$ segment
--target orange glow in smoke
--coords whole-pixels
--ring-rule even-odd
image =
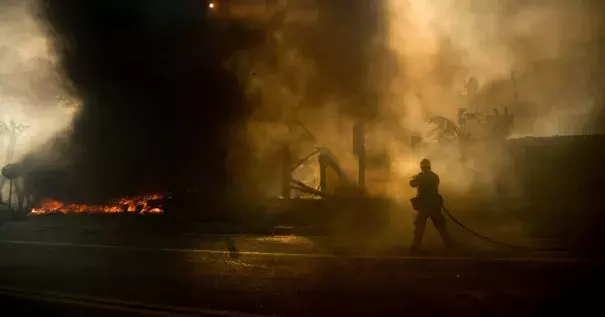
[[[111,214],[127,212],[128,213],[151,214],[158,214],[163,213],[162,206],[152,207],[148,206],[148,202],[150,201],[162,199],[165,195],[156,194],[148,195],[132,197],[122,198],[107,205],[66,204],[53,200],[44,200],[39,208],[32,208],[31,215],[38,215],[56,213],[60,213],[64,214],[75,213],[93,214],[104,213]]]

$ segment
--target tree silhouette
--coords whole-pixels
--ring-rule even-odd
[[[447,118],[440,116],[435,116],[429,119],[429,124],[436,126],[428,134],[428,138],[436,141],[441,144],[445,144],[456,141],[462,141],[467,139],[468,137],[453,121]]]
[[[16,150],[16,142],[18,137],[25,129],[29,127],[28,125],[21,123],[17,124],[12,120],[7,123],[0,121],[0,135],[8,135],[8,143],[6,149],[5,161],[3,166],[12,163],[15,158]],[[3,200],[3,190],[6,182],[6,178],[4,176],[0,176],[0,202],[4,201]],[[21,206],[22,204],[23,196],[19,187],[16,182],[15,184],[18,200],[18,205]]]

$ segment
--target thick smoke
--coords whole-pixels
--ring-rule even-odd
[[[496,109],[502,113],[506,107],[515,117],[511,137],[593,133],[602,131],[594,115],[602,112],[602,90],[603,86],[601,48],[603,31],[601,27],[602,3],[587,1],[414,1],[387,0],[387,37],[385,43],[393,57],[392,67],[396,72],[378,73],[376,82],[387,83],[389,88],[382,92],[381,109],[395,113],[393,117],[400,126],[426,137],[431,126],[426,123],[433,116],[443,116],[457,122],[458,108],[479,112],[483,120]],[[396,140],[389,142],[389,156],[393,158],[391,196],[405,200],[415,194],[407,185],[408,177],[417,171],[417,162],[423,157],[430,157],[442,180],[441,188],[446,197],[448,207],[464,217],[476,212],[476,219],[490,219],[492,224],[499,223],[500,227],[490,226],[485,222],[471,223],[473,227],[511,241],[524,236],[528,230],[511,218],[519,210],[524,210],[523,180],[528,176],[514,173],[517,163],[506,147],[489,141],[476,143],[465,148],[463,157],[459,147],[430,147],[413,152]],[[472,76],[479,82],[475,98],[466,96],[465,85]],[[488,131],[476,125],[471,132],[481,139]]]
[[[259,185],[265,194],[276,195],[279,191],[279,151],[284,141],[289,141],[296,156],[303,157],[315,146],[328,146],[354,176],[357,168],[351,145],[353,121],[362,119],[368,123],[367,145],[369,155],[388,157],[388,171],[368,170],[369,193],[397,198],[405,203],[415,192],[406,184],[410,176],[418,172],[418,163],[422,157],[432,158],[436,172],[442,174],[442,190],[454,205],[455,197],[465,197],[467,202],[481,194],[486,201],[498,202],[494,198],[506,199],[500,194],[515,195],[514,188],[523,189],[510,171],[512,162],[500,146],[481,142],[466,149],[466,158],[457,146],[411,150],[409,142],[411,135],[427,136],[430,129],[429,119],[434,116],[443,116],[457,122],[459,107],[480,112],[483,118],[497,109],[502,113],[505,107],[516,117],[511,137],[600,132],[598,114],[602,114],[602,31],[600,20],[603,11],[596,1],[498,1],[360,0],[356,1],[317,1],[316,18],[303,23],[288,22],[289,18],[275,19],[272,32],[263,45],[234,57],[231,64],[255,109],[248,126],[248,142],[256,159],[248,170],[250,182]],[[298,127],[288,131],[288,124],[296,120],[301,121],[317,138],[316,142],[309,141]],[[477,79],[478,89],[473,100],[465,95],[465,85],[472,76]],[[315,162],[309,178],[302,174],[295,177],[317,184],[317,170]],[[475,126],[477,137],[484,137],[487,131]],[[456,207],[473,209],[468,204],[460,203]]]
[[[269,26],[253,35],[242,33],[231,23],[208,29],[206,5],[203,1],[172,1],[170,5],[146,1],[105,1],[90,5],[75,1],[47,1],[42,1],[44,15],[59,55],[58,61],[84,105],[73,132],[74,166],[81,178],[94,179],[91,191],[163,188],[175,183],[233,186],[224,180],[236,173],[238,183],[264,193],[277,191],[279,150],[283,141],[291,141],[296,157],[304,156],[315,146],[328,146],[354,175],[357,165],[351,149],[352,123],[358,119],[368,122],[368,153],[376,157],[389,156],[391,169],[376,194],[406,197],[405,179],[417,170],[417,160],[423,155],[446,157],[437,167],[448,172],[451,181],[468,172],[458,164],[458,152],[412,153],[408,145],[410,134],[427,134],[429,117],[439,114],[454,120],[461,105],[486,113],[507,106],[517,117],[514,132],[516,136],[592,132],[599,124],[586,118],[598,118],[601,103],[598,13],[585,2],[557,1],[504,2],[500,1],[399,1],[395,0],[317,1],[315,6],[300,6],[303,1],[289,1],[286,10],[277,10]],[[472,76],[479,80],[478,96],[469,106],[462,97],[465,82]],[[290,132],[288,126],[300,120],[316,137],[314,143],[296,126]],[[242,132],[231,129],[248,116],[248,109],[254,109]],[[481,167],[492,174],[492,163]],[[222,66],[227,63],[230,74]]]
[[[229,65],[245,88],[247,100],[251,101],[254,112],[248,122],[248,143],[254,156],[253,161],[244,173],[244,178],[264,194],[276,195],[279,191],[279,165],[282,161],[280,149],[286,141],[296,158],[303,157],[313,151],[313,147],[326,146],[333,151],[346,169],[355,175],[355,159],[352,152],[352,124],[354,120],[373,120],[378,114],[377,94],[372,85],[368,85],[375,36],[381,24],[380,18],[381,2],[357,0],[348,1],[287,1],[287,6],[278,9],[271,22],[265,43],[251,50],[242,52],[232,58]],[[316,164],[310,164],[311,175],[296,175],[300,178],[305,178],[311,183],[318,172]],[[302,129],[292,122],[300,122],[315,136],[314,141]]]
[[[235,134],[232,129],[246,112],[242,102],[240,87],[232,75],[223,68],[223,61],[231,52],[247,42],[244,38],[235,45],[220,27],[210,28],[206,1],[177,0],[173,1],[125,1],[115,0],[89,1],[39,0],[39,8],[52,42],[58,53],[58,61],[65,76],[82,102],[82,109],[75,121],[70,138],[70,155],[72,162],[65,177],[63,199],[93,200],[138,193],[161,192],[194,186],[210,196],[222,195],[231,184],[227,166],[229,145]]]
[[[387,45],[395,59],[394,68],[398,69],[395,78],[378,74],[391,79],[389,88],[383,95],[381,107],[397,113],[400,125],[425,136],[430,128],[427,124],[430,117],[438,115],[457,121],[458,108],[465,108],[489,115],[497,108],[501,113],[506,108],[516,116],[512,136],[545,136],[596,132],[597,125],[588,119],[602,109],[601,88],[603,84],[601,72],[602,61],[600,55],[602,32],[600,26],[601,10],[591,2],[557,1],[526,1],[522,2],[490,1],[402,1],[390,0],[388,6]],[[500,150],[494,147],[476,146],[467,150],[470,158],[462,164],[458,151],[426,152],[410,155],[395,166],[395,172],[403,178],[409,175],[416,166],[408,161],[416,161],[422,154],[436,158],[438,168],[446,173],[446,180],[451,180],[449,186],[464,190],[474,182],[492,183],[510,168],[510,163]],[[475,99],[465,99],[465,84],[473,76],[480,83]],[[400,150],[392,148],[391,156],[403,156]],[[483,137],[485,131],[478,129],[475,134]]]
[[[0,160],[1,164],[13,163],[29,152],[34,150],[41,146],[57,133],[68,127],[77,108],[77,102],[65,89],[64,82],[58,74],[58,68],[56,64],[56,57],[41,25],[37,22],[35,8],[32,1],[2,1],[0,15],[0,86],[0,121],[10,129],[11,123],[24,125],[22,131],[17,134],[13,156],[8,153],[10,131],[3,130],[0,136]]]
[[[35,166],[47,165],[64,166],[69,163],[69,159],[65,154],[64,147],[59,142],[70,130],[73,118],[79,108],[79,102],[67,89],[66,83],[60,75],[60,68],[57,64],[57,59],[51,43],[45,33],[44,27],[38,21],[35,1],[12,1],[2,0],[0,4],[0,151],[0,166],[23,161],[29,154],[36,153],[39,158]],[[5,202],[10,190],[5,178],[0,179],[0,191]]]
[[[546,135],[590,132],[590,128],[584,126],[591,111],[598,107],[598,91],[602,84],[597,75],[600,70],[599,40],[602,34],[599,25],[602,12],[588,1],[526,1],[522,2],[492,1],[389,1],[389,46],[397,56],[400,71],[385,105],[404,110],[404,123],[421,131],[425,126],[416,126],[432,115],[441,115],[452,118],[456,117],[457,108],[465,105],[461,97],[464,82],[472,76],[478,79],[480,86],[479,95],[471,105],[472,109],[487,112],[507,106],[517,115],[516,135]],[[515,93],[522,102],[515,104]]]

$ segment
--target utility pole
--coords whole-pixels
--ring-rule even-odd
[[[517,104],[519,103],[519,97],[517,85],[514,71],[511,71],[511,80],[513,87],[513,93],[514,103]]]
[[[354,124],[353,131],[353,150],[358,159],[358,183],[360,190],[364,191],[366,183],[366,172],[365,137],[365,127],[363,122],[361,121]]]
[[[286,141],[282,146],[282,181],[281,196],[286,199],[291,199],[291,192],[292,170],[291,168],[292,164],[292,160],[289,146]]]
[[[319,155],[318,156],[318,161],[320,168],[320,184],[319,188],[322,193],[327,193],[327,171],[328,165],[327,160],[323,151],[320,151]]]

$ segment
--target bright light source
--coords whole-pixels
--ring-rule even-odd
[[[212,1],[210,4],[209,2],[209,8],[212,9],[216,6],[215,5]]]

